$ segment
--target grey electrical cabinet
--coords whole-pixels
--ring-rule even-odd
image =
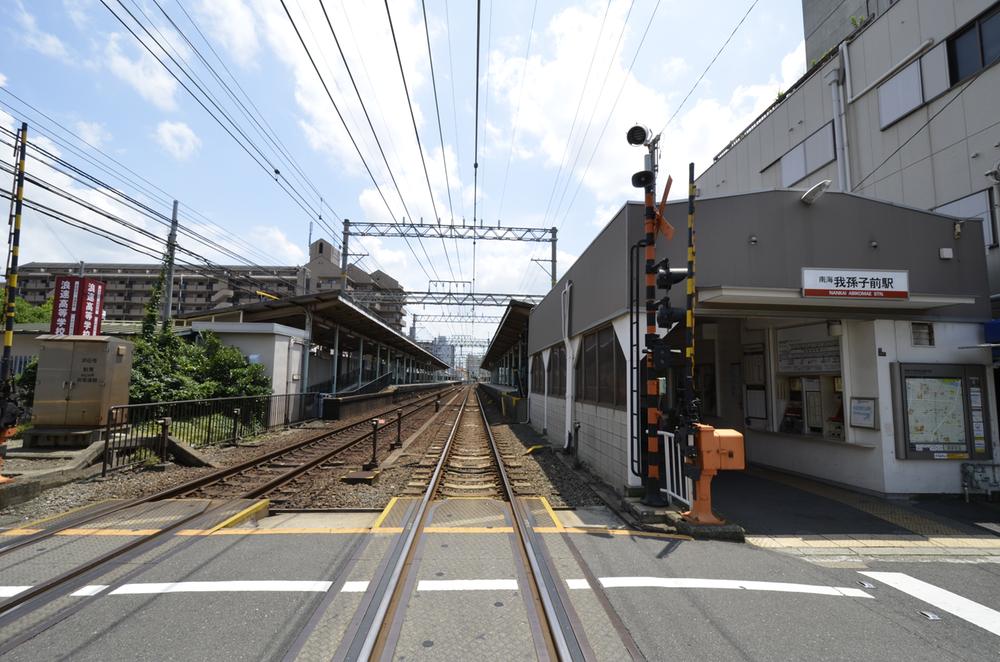
[[[133,348],[131,342],[108,336],[61,335],[46,335],[38,337],[42,342],[39,354],[33,411],[33,422],[36,427],[94,428],[106,425],[109,406],[128,404]]]

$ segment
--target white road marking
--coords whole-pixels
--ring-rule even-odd
[[[1000,524],[993,522],[976,522],[976,525],[997,534],[1000,534]]]
[[[31,586],[0,586],[0,597],[12,597],[22,592],[31,588]]]
[[[341,591],[345,593],[363,592],[367,591],[369,583],[368,581],[346,581]]]
[[[417,591],[454,591],[477,590],[518,590],[517,580],[511,579],[494,579],[492,580],[422,580],[417,583]]]
[[[873,599],[873,596],[860,589],[845,587],[839,587],[792,583],[742,580],[691,578],[634,577],[604,577],[598,579],[604,588],[681,588],[722,589],[785,592]],[[570,589],[586,589],[591,588],[586,579],[571,579],[566,581]]]
[[[72,593],[71,596],[78,597],[87,597],[96,595],[108,588],[108,585],[87,585]]]
[[[111,591],[109,595],[157,594],[167,593],[198,592],[327,592],[333,583],[328,581],[294,581],[268,580],[258,581],[240,580],[238,581],[204,581],[161,583],[126,584]]]
[[[876,580],[969,622],[994,634],[1000,636],[1000,612],[946,590],[922,581],[903,573],[889,572],[865,572],[860,573]]]

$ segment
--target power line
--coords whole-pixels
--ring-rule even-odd
[[[572,165],[565,181],[560,195],[553,212],[553,219],[559,216],[563,201],[572,184],[572,174],[575,172],[597,113],[599,102],[604,97],[603,93],[623,43],[624,35],[636,0],[632,0],[621,29],[596,97],[597,101],[593,105],[581,139],[573,157]],[[599,138],[594,144],[599,144]],[[627,72],[624,80],[628,78]]]
[[[443,130],[439,105],[435,71],[428,24],[425,0],[421,0],[422,9],[429,64],[439,136],[440,145],[448,199],[450,218],[450,223],[454,224],[455,219],[450,178],[447,163],[446,147],[443,137]],[[460,277],[463,276],[460,255],[460,250],[457,241],[454,242]]]
[[[530,22],[520,85],[511,134],[511,138],[505,170],[498,212],[498,218],[503,218],[503,208],[513,150],[516,139],[521,102],[531,48],[533,34],[533,30],[537,8],[537,0],[534,0],[532,13]]]
[[[591,55],[586,74],[567,137],[563,152],[553,185],[550,192],[543,219],[548,219],[551,206],[566,160],[579,115],[591,75],[594,62],[596,58],[607,17],[611,6],[611,0],[608,0],[601,22]],[[630,15],[632,6],[631,4],[623,24],[622,35]],[[617,44],[611,58],[617,51]]]
[[[560,230],[567,219],[591,164],[616,108],[629,77],[647,36],[660,4],[660,0],[658,0],[647,22],[645,29],[617,93],[613,104],[606,119],[583,172],[578,181],[576,188],[559,226]]]
[[[402,82],[414,131],[419,154],[434,214],[434,220],[440,224],[440,218],[437,208],[433,189],[430,180],[425,157],[417,125],[403,65],[389,5],[388,0],[384,0],[385,7],[398,64]],[[451,276],[455,280],[455,275],[451,263],[450,257],[446,243],[443,239],[441,241]]]
[[[395,221],[395,216],[376,179],[347,124],[322,75],[312,55],[287,7],[285,0],[280,0],[283,8],[297,36],[325,91],[353,146],[383,202],[391,218]],[[407,241],[407,245],[425,276],[430,280],[430,275],[425,268]],[[434,266],[431,262],[431,269],[434,270]]]
[[[896,148],[877,166],[856,184],[852,187],[851,191],[854,192],[859,188],[891,159],[904,147],[929,125],[935,118],[945,110],[967,90],[979,77],[986,69],[984,68],[978,72],[971,78],[965,84],[954,96],[945,103],[924,122],[904,141]]]
[[[747,10],[705,68],[699,76],[691,88],[660,131],[662,133],[678,114],[692,94],[734,36],[754,8],[758,3],[759,0],[754,0]]]

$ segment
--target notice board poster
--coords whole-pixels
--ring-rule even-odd
[[[894,411],[903,425],[897,425],[897,457],[904,459],[960,460],[992,458],[992,448],[988,441],[990,437],[988,415],[985,409],[983,388],[985,369],[980,365],[932,364],[893,364]]]
[[[56,280],[52,317],[50,323],[50,333],[56,335],[100,335],[103,313],[105,283],[99,280],[74,276],[59,276]]]

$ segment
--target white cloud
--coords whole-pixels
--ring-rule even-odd
[[[30,48],[47,56],[65,60],[69,58],[68,50],[61,40],[54,35],[43,31],[38,27],[35,17],[26,10],[22,3],[18,0],[18,12],[17,19],[20,26],[18,33],[20,39]]]
[[[155,134],[156,141],[171,155],[178,160],[186,160],[201,146],[201,140],[188,125],[183,122],[177,122],[163,121],[158,124]]]
[[[259,239],[261,245],[266,247],[267,254],[272,257],[274,264],[302,264],[306,259],[306,254],[302,247],[291,241],[282,230],[274,226],[254,226],[249,234]]]
[[[86,10],[92,5],[92,0],[63,0],[63,5],[67,14],[77,29],[83,30],[89,27],[89,17]]]
[[[682,57],[678,56],[672,56],[663,61],[661,68],[664,82],[676,82],[682,79],[688,74],[690,67],[686,60]]]
[[[22,263],[33,261],[52,261],[65,262],[83,259],[92,262],[121,262],[154,261],[162,251],[165,228],[97,190],[82,186],[66,174],[53,169],[46,161],[37,159],[33,150],[29,150],[27,168],[34,176],[84,201],[95,208],[124,220],[155,235],[156,239],[148,237],[98,213],[49,191],[30,185],[25,197],[31,201],[25,208],[21,247]],[[139,253],[83,230],[50,218],[31,208],[31,203],[36,203],[56,210],[103,231],[112,232],[145,247],[146,254]],[[57,156],[62,155],[59,147],[44,136],[36,135],[33,139],[40,147]],[[0,110],[0,126],[14,129],[14,118]],[[13,156],[9,150],[2,150],[0,159],[10,167]]]
[[[241,0],[203,0],[194,8],[201,23],[205,25],[208,32],[214,39],[221,43],[229,54],[243,67],[252,63],[259,49],[255,18],[249,7]]]
[[[136,59],[132,59],[123,53],[120,44],[123,35],[113,33],[109,35],[105,50],[106,64],[114,74],[134,88],[142,97],[162,110],[174,110],[177,106],[174,96],[178,86],[176,80],[147,52],[143,51]]]
[[[781,62],[780,68],[782,80],[783,89],[787,89],[806,72],[806,65],[805,47],[804,40],[799,42],[795,49],[784,56]]]
[[[1,73],[0,74],[0,87],[2,87],[6,86],[7,79],[5,75]]]
[[[79,121],[75,123],[76,133],[85,141],[96,147],[100,147],[109,140],[111,139],[111,135],[104,125],[98,122],[93,122]]]

